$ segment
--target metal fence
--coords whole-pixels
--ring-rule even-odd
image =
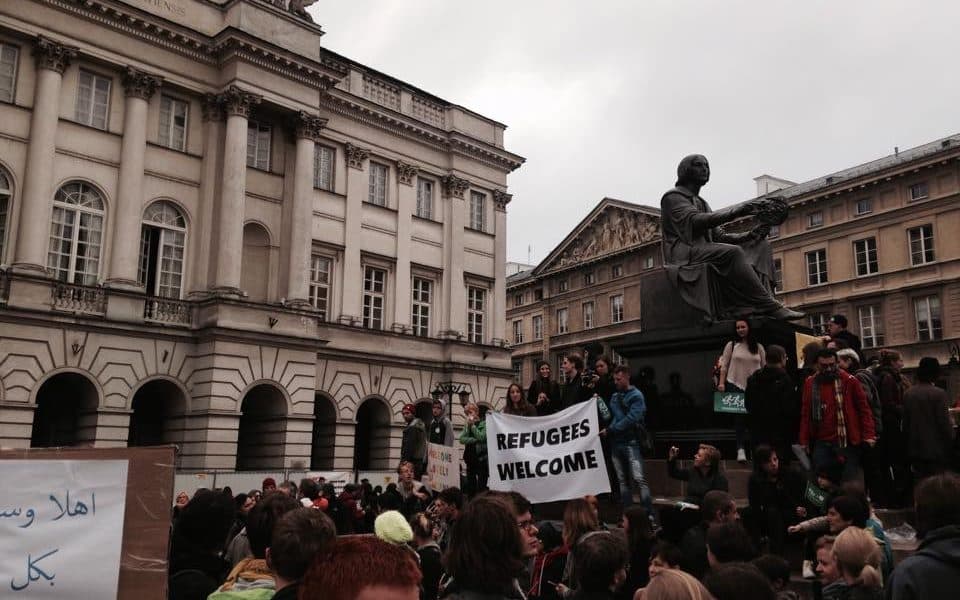
[[[229,487],[234,494],[245,493],[251,490],[261,490],[264,478],[273,478],[277,485],[289,480],[299,485],[300,480],[311,475],[324,477],[327,483],[333,484],[338,494],[346,484],[368,479],[373,486],[379,485],[385,487],[388,483],[396,481],[396,473],[392,470],[366,471],[311,471],[299,469],[295,470],[233,471],[176,472],[173,497],[182,490],[191,495],[200,488],[215,489]]]

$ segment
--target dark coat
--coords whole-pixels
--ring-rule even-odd
[[[919,384],[910,388],[904,395],[903,431],[907,441],[907,455],[911,461],[921,461],[945,466],[949,464],[954,441],[954,432],[948,411],[949,399],[946,392],[936,386],[928,384]]]
[[[960,587],[960,525],[951,525],[928,532],[914,554],[904,559],[896,568],[887,583],[885,597],[889,600],[930,600],[955,597]]]
[[[796,521],[796,508],[803,505],[804,486],[800,477],[793,471],[783,469],[776,480],[772,481],[766,477],[755,473],[751,474],[748,484],[748,497],[750,509],[758,514],[762,514],[769,510],[778,510],[787,522],[791,523]]]
[[[687,530],[680,541],[681,559],[680,568],[698,579],[703,578],[709,568],[706,538],[708,523],[700,523]]]
[[[422,420],[415,417],[404,429],[402,433],[401,452],[401,460],[409,461],[415,464],[426,462],[426,429]]]
[[[586,385],[583,379],[582,373],[578,372],[573,378],[561,387],[559,411],[589,399],[593,396],[594,390]]]
[[[749,430],[755,443],[768,443],[776,447],[793,442],[800,413],[800,399],[796,383],[785,370],[769,366],[765,366],[749,376],[745,393],[745,406],[748,413]]]
[[[729,484],[724,474],[717,469],[705,475],[698,469],[694,468],[686,469],[678,468],[676,459],[668,461],[668,474],[675,479],[687,481],[685,502],[700,505],[707,492],[714,490],[729,491]]]
[[[441,551],[439,545],[435,543],[429,543],[416,550],[420,559],[420,566],[423,577],[421,587],[421,600],[435,600],[438,596],[439,584],[443,571],[441,563]]]
[[[539,377],[533,381],[528,389],[528,393],[527,398],[529,403],[535,407],[538,415],[542,416],[552,414],[560,410],[561,391],[557,382],[552,380],[547,380]],[[542,405],[537,406],[538,397],[541,392],[546,395],[548,401]]]

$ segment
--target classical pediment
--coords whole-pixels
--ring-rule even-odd
[[[535,270],[535,274],[539,274],[571,267],[625,251],[660,239],[660,215],[657,209],[613,199],[605,198],[597,206]]]

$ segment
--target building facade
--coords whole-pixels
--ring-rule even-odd
[[[907,368],[915,367],[922,356],[935,356],[944,364],[957,354],[960,337],[960,235],[960,136],[952,136],[800,184],[767,175],[756,178],[758,196],[784,196],[791,206],[787,221],[771,232],[779,300],[809,315],[801,324],[823,332],[831,314],[847,316],[850,330],[861,337],[867,358],[883,347],[901,351]],[[508,278],[507,338],[513,345],[514,379],[525,386],[533,379],[537,361],[549,360],[556,376],[564,353],[598,343],[611,353],[611,339],[641,331],[640,300],[642,277],[661,266],[659,210],[606,198],[539,266]],[[694,376],[708,378],[710,365],[678,365],[656,371],[656,385],[662,390],[670,389],[669,373],[693,367]],[[639,243],[619,244],[621,236],[630,239],[637,226],[623,214],[642,214]],[[622,296],[622,313],[613,305]],[[619,241],[603,243],[604,236]]]
[[[428,401],[439,382],[456,382],[476,401],[495,406],[510,381],[510,357],[504,341],[507,175],[524,161],[503,147],[505,126],[321,47],[322,31],[298,5],[258,0],[33,0],[0,5],[0,445],[17,447],[86,444],[113,446],[176,443],[180,469],[373,469],[394,467],[399,455],[402,404]]]

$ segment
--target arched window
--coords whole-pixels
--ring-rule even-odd
[[[6,237],[6,230],[11,202],[12,190],[11,178],[4,169],[0,166],[0,263],[3,263],[3,253]]]
[[[104,203],[102,194],[87,183],[74,181],[66,184],[57,190],[54,201],[47,266],[60,281],[85,285],[95,285],[98,280],[103,231]]]
[[[167,298],[181,298],[186,228],[186,220],[177,206],[168,201],[158,201],[150,205],[145,211],[142,226],[141,245],[139,265],[139,283],[145,287],[147,294]]]

